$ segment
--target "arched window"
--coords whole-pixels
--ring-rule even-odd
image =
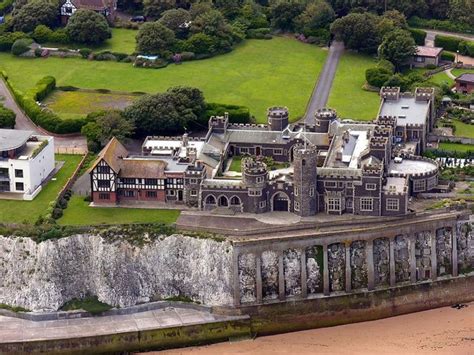
[[[226,196],[220,196],[219,199],[219,206],[227,207],[229,204],[228,200]]]
[[[302,166],[305,166],[306,165],[306,161],[304,158],[302,161]]]
[[[210,195],[206,197],[205,203],[208,204],[216,204],[216,200],[214,196],[212,195]]]
[[[230,204],[233,206],[237,206],[241,204],[241,201],[239,197],[235,196],[233,196],[230,201]]]

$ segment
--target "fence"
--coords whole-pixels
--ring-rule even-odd
[[[88,152],[86,147],[67,147],[55,146],[55,154],[62,154],[81,155],[86,155],[87,153]]]
[[[472,138],[460,137],[446,136],[431,134],[428,137],[428,141],[431,142],[443,142],[460,143],[470,145],[474,145],[474,139]]]

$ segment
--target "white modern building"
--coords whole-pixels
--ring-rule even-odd
[[[32,131],[0,129],[0,198],[11,198],[18,194],[18,198],[26,200],[32,200],[41,191],[43,183],[53,171],[55,167],[54,148],[54,137],[37,135]]]

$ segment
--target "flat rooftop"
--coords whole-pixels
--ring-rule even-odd
[[[182,138],[177,137],[176,139],[163,139],[163,140],[151,138],[147,138],[143,145],[143,147],[151,150],[151,155],[171,155],[174,151],[179,150],[178,156],[183,158],[186,157],[186,147],[183,146]],[[205,142],[197,140],[192,140],[190,137],[187,147],[195,148],[198,155],[204,146]]]
[[[34,133],[33,131],[23,130],[4,129],[0,129],[0,151],[6,151],[16,149],[24,145],[27,141]]]
[[[397,117],[397,126],[418,125],[426,124],[430,106],[428,101],[416,101],[414,97],[412,98],[400,97],[399,100],[384,100],[379,113],[380,116],[393,116]]]
[[[402,174],[406,176],[409,175],[427,173],[435,170],[438,168],[436,164],[428,161],[419,160],[403,159],[401,163],[396,163],[392,160],[389,166],[389,174]]]
[[[402,177],[387,177],[387,179],[386,183],[383,187],[383,190],[387,192],[397,193],[401,193],[405,192],[406,182],[406,178]]]
[[[367,130],[357,130],[349,128],[341,134],[337,135],[329,152],[328,158],[325,167],[334,168],[342,168],[359,169],[359,162],[361,154],[369,147],[369,141],[367,137]]]

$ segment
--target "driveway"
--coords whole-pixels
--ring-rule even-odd
[[[15,129],[24,130],[31,130],[38,134],[49,135],[54,136],[55,144],[55,149],[57,153],[70,153],[74,154],[87,152],[87,143],[85,138],[79,134],[67,135],[61,135],[53,134],[35,125],[17,104],[4,81],[0,79],[0,95],[3,99],[2,104],[6,107],[12,110],[16,113],[16,122]]]
[[[425,40],[425,45],[429,46],[428,41],[434,41],[435,36],[438,35],[449,36],[464,39],[470,41],[474,41],[474,35],[449,32],[437,30],[427,29],[421,29],[427,33],[427,36]],[[432,47],[435,44],[431,44]]]
[[[304,120],[308,123],[314,123],[314,114],[316,110],[326,107],[329,95],[335,75],[339,60],[344,50],[344,43],[335,40],[329,48],[329,53],[324,66],[321,72],[306,109]]]

